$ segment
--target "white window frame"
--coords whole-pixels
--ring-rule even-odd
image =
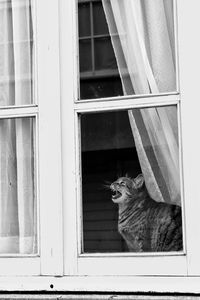
[[[95,112],[134,108],[141,107],[165,105],[177,105],[179,113],[180,97],[178,92],[167,94],[169,95],[156,95],[119,97],[95,100],[78,100],[77,91],[71,99],[74,102],[71,108],[71,115],[63,117],[68,123],[72,120],[70,125],[64,127],[74,129],[76,137],[71,139],[71,153],[69,153],[70,160],[76,152],[76,159],[72,173],[75,169],[76,179],[76,192],[72,198],[75,205],[73,205],[65,198],[64,202],[67,207],[66,212],[66,220],[71,216],[76,216],[76,224],[73,222],[75,239],[71,240],[71,233],[65,235],[70,237],[66,243],[66,247],[70,243],[71,247],[66,250],[71,259],[72,268],[74,272],[73,275],[91,275],[95,276],[104,275],[173,275],[187,275],[187,259],[185,253],[180,254],[174,253],[169,255],[143,254],[135,254],[127,253],[109,254],[105,253],[101,254],[81,254],[81,234],[82,230],[81,213],[81,193],[80,188],[81,184],[80,157],[79,153],[80,145],[80,133],[79,129],[80,125],[78,121],[78,113]],[[76,73],[78,68],[77,60],[72,67],[73,67]],[[68,108],[63,109],[64,115],[69,108],[69,101]],[[69,137],[70,132],[62,131]],[[66,142],[69,151],[69,138]],[[74,88],[78,90],[77,82]],[[77,8],[71,7],[70,11]],[[72,253],[77,255],[72,258]],[[71,231],[73,227],[68,225]],[[66,262],[69,262],[67,255]],[[65,135],[62,140],[65,141]],[[63,28],[67,28],[66,24]],[[75,36],[78,41],[77,35]],[[75,44],[78,45],[76,40]],[[71,126],[75,123],[74,127]],[[71,254],[69,253],[71,248]],[[66,263],[66,269],[68,264]],[[66,17],[65,19],[70,19]],[[78,78],[78,73],[76,77]],[[181,150],[180,155],[181,158]]]
[[[59,45],[58,22],[58,6],[56,1],[44,1],[36,0],[33,7],[34,13],[33,23],[34,29],[34,36],[36,56],[37,60],[34,69],[36,70],[35,79],[35,104],[18,106],[0,107],[0,119],[7,118],[34,117],[34,128],[36,177],[37,225],[38,254],[29,255],[21,254],[4,254],[0,255],[0,276],[45,275],[63,275],[63,256],[62,245],[63,241],[62,230],[62,217],[61,154],[61,139],[60,116],[60,92],[59,69]],[[43,20],[48,5],[48,16]]]
[[[65,241],[65,266],[64,273],[73,275],[84,276],[104,276],[102,275],[119,276],[143,276],[186,276],[193,273],[194,268],[196,264],[192,264],[194,253],[190,249],[199,249],[200,241],[196,237],[191,239],[190,232],[192,231],[191,224],[193,220],[191,216],[191,212],[188,194],[193,184],[186,174],[190,158],[184,154],[185,140],[187,141],[187,131],[182,130],[183,115],[187,113],[188,105],[185,95],[185,85],[190,86],[183,82],[182,73],[176,83],[181,86],[181,93],[178,92],[156,96],[157,95],[127,97],[123,97],[123,101],[118,97],[112,99],[88,100],[76,101],[78,98],[78,73],[77,60],[78,54],[77,47],[77,19],[73,17],[77,15],[76,1],[67,1],[67,4],[64,0],[60,2],[61,12],[61,54],[62,68],[61,72],[62,92],[63,99],[68,99],[68,101],[61,100],[63,107],[62,111],[63,137],[62,135],[64,153],[68,153],[68,157],[64,157],[63,166],[65,174],[64,181],[69,182],[74,191],[70,190],[70,202],[68,201],[69,195],[69,190],[64,190],[65,219],[64,227],[66,240]],[[79,113],[133,108],[157,105],[168,105],[170,104],[176,104],[178,109],[178,117],[180,132],[180,140],[182,147],[180,147],[181,173],[184,179],[184,191],[183,195],[184,201],[184,224],[183,228],[186,239],[186,255],[140,255],[141,254],[131,256],[130,254],[119,255],[113,254],[80,254],[81,210],[80,184],[81,182],[79,149],[80,143],[78,117]],[[186,14],[188,8],[186,4],[178,0],[177,6],[178,24],[182,27],[177,38],[179,51],[178,59],[181,71],[184,64],[184,57],[186,54],[182,48],[184,44],[183,34],[185,26],[183,10]],[[69,78],[69,69],[70,69],[74,79]],[[64,82],[68,78],[68,88]],[[198,271],[200,275],[200,268],[196,267]],[[193,210],[194,217],[197,211]],[[181,120],[179,117],[180,110],[181,112]],[[69,46],[69,40],[73,42]],[[66,170],[70,163],[70,169]],[[70,244],[70,249],[66,246]],[[184,76],[188,78],[184,72]],[[74,138],[73,129],[75,133]]]
[[[102,267],[102,260],[112,268],[117,257],[80,257],[79,252],[78,238],[79,216],[77,209],[79,196],[77,197],[80,178],[77,163],[79,140],[74,134],[78,127],[77,113],[93,110],[115,109],[122,107],[118,100],[96,102],[86,101],[84,105],[73,101],[78,98],[77,47],[77,35],[76,0],[35,0],[37,13],[36,21],[37,53],[37,97],[39,105],[34,105],[27,107],[7,108],[0,110],[0,117],[35,116],[37,120],[37,130],[36,135],[37,145],[39,221],[40,243],[40,255],[36,257],[0,257],[0,281],[1,291],[33,291],[114,292],[167,292],[200,293],[200,238],[198,234],[200,205],[199,174],[198,169],[200,165],[200,144],[192,133],[197,133],[200,125],[199,113],[200,109],[198,85],[199,81],[198,69],[200,65],[200,38],[198,34],[191,34],[200,27],[199,11],[200,7],[199,0],[189,1],[177,0],[178,10],[178,36],[181,102],[182,155],[183,165],[185,220],[187,247],[187,255],[177,257],[169,257],[171,265],[167,266],[167,261],[164,262],[165,272],[158,264],[154,265],[154,257],[149,263],[155,267],[154,273],[148,272],[142,263],[143,270],[132,275],[132,271],[127,272],[122,264],[117,266],[110,276]],[[178,95],[166,96],[159,100],[161,105],[179,103],[180,99]],[[128,108],[141,102],[141,98],[123,100],[123,108]],[[132,268],[138,265],[137,256],[132,263],[128,256],[126,264],[130,263]],[[143,105],[149,104],[149,97],[144,97]],[[93,268],[94,260],[96,265],[97,271]]]
[[[198,67],[200,66],[199,54],[200,44],[200,39],[195,34],[200,22],[197,11],[200,3],[197,1],[193,1],[192,5],[185,0],[183,4],[180,0],[178,2],[178,16],[179,38],[179,60],[180,86],[182,102],[181,111],[182,141],[183,154],[184,172],[184,191],[185,199],[186,221],[186,232],[188,243],[187,249],[188,255],[188,276],[200,276],[200,255],[200,238],[197,233],[197,229],[199,225],[200,194],[199,187],[199,178],[198,169],[200,165],[200,145],[199,141],[195,139],[194,135],[198,132],[199,124],[199,115],[198,113],[200,108],[199,97],[199,91],[198,87],[199,83]],[[189,16],[189,22],[185,23]]]
[[[59,49],[59,10],[58,1],[39,0],[35,0],[36,4],[36,15],[35,19],[37,25],[36,34],[38,78],[37,77],[38,87],[38,105],[39,109],[38,113],[39,123],[39,185],[40,217],[40,255],[41,259],[40,266],[40,274],[45,275],[52,275],[61,276],[63,273],[63,229],[62,216],[63,212],[62,199],[62,176],[61,153],[61,127],[60,104],[60,72]]]

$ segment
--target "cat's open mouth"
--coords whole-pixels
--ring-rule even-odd
[[[115,200],[122,196],[122,194],[118,191],[116,190],[115,192],[113,189],[112,193],[113,192],[112,196],[112,200]]]

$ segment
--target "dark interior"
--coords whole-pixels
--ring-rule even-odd
[[[111,199],[111,192],[108,186],[119,177],[127,174],[132,177],[137,176],[141,171],[129,123],[127,110],[122,112],[113,112],[89,114],[85,114],[81,116],[82,131],[82,190],[83,212],[83,252],[117,252],[128,251],[127,247],[119,234],[117,225],[118,221],[118,205],[113,203]]]

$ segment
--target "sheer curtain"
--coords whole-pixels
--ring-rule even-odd
[[[11,253],[30,254],[36,252],[36,229],[35,214],[34,191],[34,150],[33,141],[34,135],[32,118],[25,117],[23,118],[10,118],[0,119],[0,253]],[[6,1],[0,1],[0,106],[12,106],[27,105],[33,103],[33,82],[32,69],[34,53],[33,52],[33,39],[31,1],[27,0],[8,0]]]
[[[173,12],[173,0],[102,0],[103,5],[115,54],[122,83],[123,89],[125,95],[138,94],[154,94],[172,92],[176,90],[175,49],[174,43]],[[149,193],[156,201],[163,201],[180,204],[179,154],[178,143],[178,133],[177,114],[176,107],[170,106],[165,107],[138,109],[129,110],[129,118],[141,167]]]

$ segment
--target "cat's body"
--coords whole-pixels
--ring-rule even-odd
[[[144,180],[142,175],[139,175],[136,179],[131,179],[123,176],[113,183],[111,185],[111,190],[115,193],[112,198],[113,202],[117,203],[119,206],[118,231],[124,239],[130,251],[137,252],[151,252],[174,251],[179,251],[183,249],[182,240],[182,226],[181,207],[165,203],[154,201],[149,195],[144,184]]]

